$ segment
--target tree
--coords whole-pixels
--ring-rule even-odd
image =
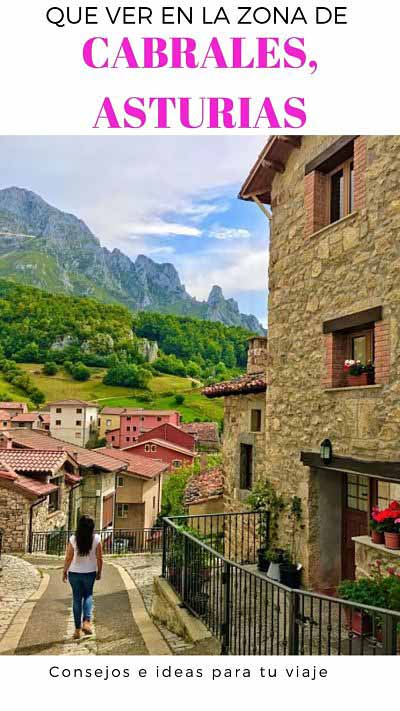
[[[47,362],[43,365],[42,372],[42,373],[46,375],[51,376],[55,375],[58,371],[58,368],[56,363],[52,362]]]
[[[103,383],[107,385],[113,385],[136,388],[142,389],[146,389],[152,376],[150,371],[145,368],[131,364],[119,363],[119,364],[109,369],[103,379]]]
[[[176,405],[182,405],[185,401],[185,396],[182,394],[179,393],[175,395],[175,401]]]
[[[81,362],[79,362],[72,367],[71,374],[74,380],[79,381],[83,381],[81,382],[88,381],[90,378],[91,372],[89,368]]]

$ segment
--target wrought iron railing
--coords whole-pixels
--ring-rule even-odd
[[[216,549],[209,537],[210,521],[195,522],[182,516],[178,519],[164,519],[164,538],[162,574],[173,587],[186,607],[201,619],[214,636],[220,640],[222,654],[243,655],[396,655],[400,637],[400,613],[350,602],[300,589],[291,589],[256,571],[252,557],[248,555],[246,534],[244,550],[240,556],[240,545],[235,549],[236,561],[229,559],[220,544]],[[221,513],[219,539],[224,541],[229,530],[229,518]],[[254,514],[253,529],[257,520]],[[238,531],[241,524],[238,518]]]
[[[104,554],[118,554],[122,555],[132,553],[156,553],[162,551],[162,529],[158,528],[150,529],[107,529],[98,531],[102,544]],[[60,556],[64,554],[68,542],[74,531],[58,530],[43,532],[36,532],[32,533],[29,545],[29,552],[39,554],[51,554]]]
[[[0,567],[1,565],[2,556],[3,548],[3,529],[0,528]]]

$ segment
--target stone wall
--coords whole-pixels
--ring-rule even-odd
[[[383,545],[378,545],[373,543],[368,536],[361,536],[355,539],[356,576],[356,578],[367,577],[371,576],[371,567],[376,568],[377,562],[383,574],[387,574],[387,568],[392,566],[396,569],[400,567],[400,551],[386,549]]]
[[[28,541],[29,511],[30,502],[21,494],[10,488],[0,487],[0,528],[3,529],[3,552],[22,552],[26,550]]]
[[[115,490],[115,473],[98,472],[91,470],[83,473],[83,480],[81,488],[81,508],[80,513],[91,516],[95,521],[96,529],[102,528],[102,500],[104,495],[110,493]],[[97,492],[100,492],[100,496],[97,496]]]
[[[300,463],[300,450],[318,449],[325,436],[331,439],[335,453],[364,459],[398,460],[400,456],[400,345],[399,341],[400,291],[399,277],[400,259],[399,235],[400,221],[400,136],[366,137],[364,145],[366,171],[361,177],[359,192],[365,190],[366,199],[358,200],[359,209],[351,215],[311,235],[307,235],[306,222],[304,165],[335,141],[335,137],[304,136],[301,149],[294,149],[289,158],[284,173],[275,175],[272,190],[273,220],[270,242],[268,350],[268,390],[266,400],[266,456],[258,471],[268,476],[284,494],[300,495],[303,502],[305,528],[302,539],[301,560],[305,567],[305,582],[313,583],[318,577],[321,552],[313,522],[318,516],[318,504],[313,497],[312,473]],[[378,306],[383,306],[383,319],[387,323],[390,345],[388,382],[373,387],[335,390],[322,386],[326,367],[325,338],[321,330],[324,321]],[[229,418],[234,419],[236,407],[229,404]],[[282,543],[287,537],[282,530]]]

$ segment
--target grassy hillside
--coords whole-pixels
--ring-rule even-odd
[[[139,407],[153,409],[176,409],[180,411],[185,421],[191,421],[195,419],[219,421],[223,420],[223,404],[221,400],[209,400],[201,394],[201,388],[192,389],[190,379],[169,375],[163,375],[159,377],[153,377],[150,384],[151,401],[147,403],[147,395],[142,391],[134,391],[128,388],[103,385],[102,380],[105,370],[101,368],[92,368],[91,379],[86,382],[79,382],[74,380],[62,370],[54,376],[47,376],[42,374],[40,364],[19,364],[31,377],[35,384],[46,396],[46,402],[67,398],[77,398],[97,401],[100,406],[109,405],[125,407]],[[21,391],[4,381],[0,374],[0,392],[8,394],[10,398],[27,401],[27,396]],[[178,406],[175,401],[175,396],[178,392],[185,396],[184,404]]]

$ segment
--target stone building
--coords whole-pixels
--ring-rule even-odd
[[[0,432],[0,459],[3,449],[53,450],[60,449],[67,451],[77,462],[82,480],[81,484],[75,493],[74,505],[70,520],[70,527],[74,528],[79,515],[84,513],[93,517],[97,530],[111,526],[114,520],[116,479],[117,475],[126,469],[126,464],[101,452],[71,444],[50,436],[46,433],[41,431],[20,428],[11,430]]]
[[[224,429],[222,451],[225,480],[225,507],[229,510],[237,510],[242,507],[252,488],[255,481],[265,475],[265,403],[266,383],[267,337],[258,336],[249,340],[247,374],[234,379],[208,386],[202,392],[209,398],[224,397]]]
[[[358,561],[367,557],[359,549],[372,549],[367,536],[371,505],[385,506],[391,499],[400,498],[400,340],[400,255],[399,240],[400,218],[400,136],[277,136],[269,140],[241,189],[240,198],[256,202],[271,219],[269,273],[268,334],[268,385],[265,415],[265,453],[262,471],[283,494],[301,496],[304,521],[300,561],[305,567],[304,583],[325,590],[332,590],[343,577],[354,577],[356,548]],[[367,382],[348,380],[343,370],[345,358],[375,363]],[[333,455],[322,458],[319,447],[324,439],[330,440]],[[281,539],[287,538],[282,526]]]
[[[16,449],[2,449],[0,453],[0,527],[3,531],[3,550],[11,552],[23,552],[28,550],[32,532],[45,532],[59,528],[67,527],[73,511],[75,486],[80,482],[77,462],[64,450],[38,450],[32,451]]]

